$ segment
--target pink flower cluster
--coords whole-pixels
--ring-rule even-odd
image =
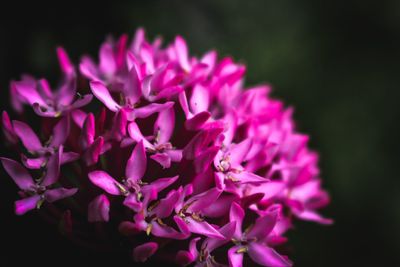
[[[318,155],[307,147],[308,136],[296,132],[291,109],[286,109],[281,101],[269,98],[270,86],[262,85],[244,89],[245,66],[236,63],[229,57],[219,59],[215,51],[210,51],[200,58],[190,56],[185,42],[179,35],[172,44],[163,48],[161,38],[150,42],[145,39],[144,31],[139,28],[131,44],[125,34],[117,40],[108,40],[101,45],[98,61],[84,55],[77,70],[63,49],[58,47],[57,52],[63,78],[56,89],[46,80],[24,75],[20,81],[13,81],[10,88],[11,102],[17,116],[26,118],[31,109],[39,116],[41,127],[17,120],[11,120],[7,112],[2,113],[2,125],[5,138],[22,156],[19,161],[1,157],[4,168],[20,189],[20,199],[15,202],[16,214],[21,215],[33,209],[45,208],[59,200],[68,198],[87,210],[88,223],[116,222],[119,226],[117,230],[134,245],[133,256],[135,261],[143,262],[166,251],[179,265],[219,266],[223,263],[233,267],[241,266],[247,257],[257,264],[274,267],[291,266],[291,260],[277,252],[276,247],[287,241],[284,235],[292,226],[292,222],[297,219],[328,224],[332,221],[323,217],[316,211],[329,203],[329,196],[320,187]],[[67,216],[73,216],[67,201],[62,207],[68,209]]]

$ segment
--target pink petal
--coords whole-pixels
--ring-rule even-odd
[[[174,110],[171,106],[171,108],[161,111],[158,116],[154,126],[154,135],[158,137],[158,141],[157,139],[158,144],[164,144],[168,142],[172,136],[175,124],[175,115]]]
[[[84,153],[83,157],[88,167],[97,163],[100,155],[104,152],[103,150],[103,146],[105,145],[103,137],[99,136]]]
[[[21,154],[21,160],[24,166],[29,169],[38,169],[42,168],[45,163],[46,163],[46,159],[45,157],[33,158],[27,158],[25,155]]]
[[[189,203],[193,203],[187,208],[187,211],[195,213],[201,212],[203,209],[208,207],[214,203],[219,197],[221,195],[222,191],[216,188],[212,188],[200,194],[194,196],[190,198],[185,202]]]
[[[28,172],[22,165],[15,161],[7,158],[0,158],[4,168],[18,186],[19,188],[23,190],[27,190],[34,186],[34,182],[31,176]]]
[[[229,172],[229,176],[230,174],[234,180],[238,180],[241,183],[253,183],[260,184],[269,182],[270,180],[266,178],[255,174],[250,172],[244,171],[240,171],[238,172]]]
[[[117,185],[123,186],[113,178],[107,173],[103,171],[93,171],[88,174],[88,176],[91,182],[97,186],[101,188],[108,193],[112,195],[121,195],[121,191]]]
[[[64,117],[54,126],[53,133],[51,140],[50,146],[54,148],[58,148],[59,146],[64,144],[69,134],[70,127],[70,123],[69,118],[68,116]]]
[[[216,229],[208,223],[205,221],[200,221],[202,222],[197,221],[190,217],[186,217],[185,221],[187,225],[190,232],[215,238],[224,239],[224,236]]]
[[[242,235],[242,224],[245,214],[243,209],[242,209],[240,205],[235,202],[233,202],[230,209],[229,218],[230,221],[235,221],[236,223],[236,228],[234,236],[235,239],[241,239]]]
[[[107,222],[109,221],[109,217],[110,203],[106,195],[102,194],[101,194],[89,203],[88,210],[88,221],[91,222]]]
[[[169,226],[165,225],[161,225],[156,222],[153,222],[152,225],[152,232],[151,230],[152,235],[159,237],[174,239],[180,240],[185,239],[189,237],[189,235],[184,233],[181,233],[177,231],[173,228]]]
[[[248,247],[248,253],[252,260],[257,263],[263,266],[276,267],[287,267],[292,266],[292,263],[279,254],[273,249],[265,245],[263,245],[257,242],[251,242]]]
[[[174,191],[171,193],[166,197],[160,200],[159,204],[150,212],[149,213],[150,217],[153,213],[154,214],[159,218],[164,218],[170,216],[174,209],[175,205],[179,199],[179,193],[178,191]]]
[[[181,67],[181,68],[187,72],[189,72],[191,67],[190,66],[188,56],[188,51],[187,46],[185,41],[181,36],[177,36],[175,40],[175,49],[178,60]]]
[[[92,59],[86,56],[84,56],[81,61],[80,66],[79,64],[79,69],[83,76],[84,76],[90,80],[99,80],[97,68],[95,64]]]
[[[237,253],[237,251],[242,247],[238,246],[234,246],[228,250],[228,256],[229,266],[232,267],[242,267],[243,265],[243,253]]]
[[[103,83],[99,81],[91,81],[90,83],[90,87],[92,91],[93,94],[110,110],[114,112],[117,112],[121,107],[112,97],[109,92],[109,91]]]
[[[157,153],[149,157],[156,161],[165,169],[165,168],[169,168],[171,165],[171,159],[167,153]]]
[[[3,111],[2,114],[2,122],[3,132],[8,142],[13,143],[13,144],[17,142],[18,141],[17,136],[14,130],[9,117],[8,113],[5,111]]]
[[[301,212],[295,212],[295,216],[299,218],[304,220],[309,221],[317,222],[317,223],[329,225],[333,223],[333,220],[328,218],[325,218],[316,212],[311,210],[305,210]]]
[[[277,210],[270,212],[263,216],[257,218],[254,224],[249,231],[246,236],[250,239],[255,238],[257,238],[257,240],[262,240],[268,236],[274,228],[277,221],[277,219],[278,213]]]
[[[191,118],[186,120],[185,123],[185,128],[188,130],[192,131],[201,129],[204,124],[208,121],[212,114],[207,111],[202,111]]]
[[[154,242],[149,242],[147,243],[146,243],[136,247],[133,251],[133,257],[136,262],[144,262],[156,252],[158,248],[158,244]]]
[[[209,252],[211,252],[217,248],[231,241],[231,239],[235,231],[236,227],[236,222],[233,221],[228,223],[219,229],[219,231],[224,237],[224,239],[208,238],[205,241],[206,247]]]
[[[35,152],[40,150],[43,148],[41,143],[38,137],[28,125],[22,122],[14,120],[13,125],[15,132],[22,142],[24,146],[28,151]]]
[[[144,118],[148,117],[153,114],[170,108],[174,105],[174,102],[167,102],[162,104],[156,103],[152,103],[146,106],[139,108],[133,110],[133,117],[129,118],[127,118],[131,121],[135,118]]]
[[[221,148],[217,146],[214,146],[207,148],[204,152],[197,156],[193,163],[195,168],[195,172],[197,173],[201,173],[205,171],[211,165],[214,160],[215,157],[220,149]]]
[[[47,201],[51,203],[61,199],[69,197],[75,194],[78,190],[77,188],[73,188],[69,189],[65,188],[58,188],[56,189],[48,190],[45,192],[45,196],[46,200]]]
[[[63,153],[62,153],[60,161],[61,162],[60,164],[62,165],[76,160],[79,159],[80,155],[80,154],[73,152],[65,152]]]
[[[74,67],[71,62],[66,52],[62,47],[58,47],[57,49],[57,53],[60,66],[63,73],[69,76],[74,74]]]
[[[208,110],[209,102],[209,90],[201,85],[197,83],[193,89],[192,95],[190,101],[190,105],[192,112],[196,114],[203,111],[207,111]]]
[[[36,103],[41,106],[47,106],[46,102],[38,92],[36,88],[36,87],[35,83],[23,81],[19,82],[14,82],[15,90],[25,101],[31,105],[35,104]]]
[[[149,185],[144,186],[143,185],[142,190],[148,190],[151,188],[155,189],[157,191],[155,192],[160,192],[172,184],[177,180],[179,176],[173,176],[175,177],[161,178],[160,178],[156,180]]]
[[[71,112],[72,119],[79,128],[83,128],[83,125],[85,120],[87,116],[87,114],[83,111],[79,109],[76,109]]]
[[[83,149],[87,149],[94,141],[95,135],[95,119],[93,114],[92,113],[88,113],[84,121],[80,138],[81,144]]]
[[[60,164],[61,154],[63,153],[63,149],[64,148],[60,147],[59,151],[53,154],[49,159],[46,165],[46,170],[45,175],[40,185],[47,186],[54,184],[57,181],[59,177],[60,168]]]
[[[113,126],[111,130],[111,134],[112,138],[118,141],[122,140],[122,138],[126,136],[127,120],[127,115],[125,110],[124,109],[120,109],[115,115],[113,121]]]
[[[242,164],[251,148],[252,144],[252,139],[248,138],[243,141],[237,144],[232,144],[230,147],[230,151],[229,156],[230,154],[230,162],[232,166],[237,166]]]
[[[22,215],[31,210],[35,209],[39,200],[40,200],[40,196],[39,195],[35,195],[24,199],[19,200],[15,202],[15,211],[16,215]]]
[[[143,205],[142,202],[139,202],[137,196],[137,194],[131,193],[124,199],[123,204],[124,205],[129,208],[136,212],[138,212],[142,209]]]
[[[132,68],[131,68],[127,79],[125,91],[125,94],[128,98],[131,104],[135,104],[139,100],[142,95],[141,88],[141,84],[137,70],[138,69]]]
[[[116,71],[117,66],[115,61],[113,48],[111,44],[107,42],[102,45],[100,49],[99,61],[99,67],[102,73],[106,74],[107,75],[113,75]]]
[[[146,170],[147,164],[147,159],[145,149],[142,141],[138,143],[137,143],[131,154],[131,155],[127,162],[125,173],[126,178],[131,180],[136,181],[142,178],[143,177]]]

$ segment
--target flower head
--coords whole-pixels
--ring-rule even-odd
[[[297,219],[329,224],[331,220],[324,217],[317,211],[329,203],[329,196],[322,188],[319,176],[318,155],[307,147],[308,136],[297,132],[292,117],[292,110],[269,96],[270,86],[264,85],[245,88],[244,81],[246,66],[235,63],[231,57],[219,58],[216,51],[211,51],[198,58],[190,56],[186,41],[179,36],[169,45],[163,46],[160,38],[151,42],[147,40],[143,29],[139,29],[131,43],[126,35],[114,40],[110,38],[100,46],[98,61],[84,55],[77,69],[62,48],[57,49],[62,76],[60,86],[54,91],[47,80],[24,76],[21,81],[12,81],[10,91],[12,107],[23,118],[24,105],[31,106],[40,120],[40,125],[11,119],[7,112],[2,113],[3,136],[21,156],[22,164],[7,158],[0,158],[4,168],[20,189],[21,200],[16,201],[16,213],[21,215],[46,203],[69,197],[65,206],[53,204],[55,208],[68,210],[56,213],[62,225],[68,226],[68,234],[78,237],[93,224],[120,225],[114,232],[132,243],[134,260],[140,263],[157,256],[173,259],[180,265],[213,266],[242,266],[245,257],[262,266],[291,266],[292,262],[276,247],[286,242],[285,233],[291,229]],[[71,227],[74,214],[84,213],[87,220]],[[80,195],[75,195],[79,187]]]

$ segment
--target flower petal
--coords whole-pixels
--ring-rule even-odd
[[[65,116],[55,125],[51,139],[50,147],[57,148],[61,145],[63,145],[67,139],[70,129],[70,121],[69,116]]]
[[[117,112],[121,107],[112,97],[109,92],[109,91],[103,83],[99,81],[91,81],[90,83],[90,87],[92,92],[98,99],[100,101],[110,110],[114,112]]]
[[[237,252],[240,248],[240,246],[234,246],[228,250],[228,256],[229,266],[232,267],[242,267],[243,265],[243,253],[237,253]]]
[[[203,111],[207,111],[208,110],[209,102],[209,90],[203,86],[199,84],[196,84],[193,89],[192,95],[190,101],[190,105],[192,112],[196,114]]]
[[[113,178],[107,173],[103,171],[93,171],[88,174],[88,176],[91,182],[97,186],[101,188],[108,193],[112,195],[120,195],[121,193],[119,186],[123,186]]]
[[[88,221],[91,222],[107,222],[109,221],[109,217],[110,203],[106,195],[102,194],[93,199],[89,204],[88,209]]]
[[[57,49],[57,53],[58,59],[62,72],[68,76],[74,75],[74,67],[71,62],[66,52],[62,47],[58,47]]]
[[[156,161],[165,169],[165,168],[169,168],[171,165],[171,159],[168,154],[164,153],[157,153],[149,157]]]
[[[134,109],[133,112],[133,113],[130,118],[127,118],[131,121],[135,118],[144,118],[148,117],[153,114],[170,108],[174,105],[174,102],[166,102],[162,104],[156,103],[152,103],[146,106]],[[133,114],[133,118],[132,116]]]
[[[190,217],[186,217],[185,221],[187,225],[190,232],[206,236],[215,238],[224,239],[224,237],[220,232],[207,222],[205,221],[198,221]]]
[[[0,158],[1,161],[4,168],[18,186],[20,189],[25,190],[30,189],[33,185],[34,187],[34,182],[31,176],[25,168],[19,163],[13,160],[6,158]]]
[[[125,173],[126,178],[135,181],[139,180],[143,177],[146,170],[147,164],[147,159],[143,141],[139,141],[141,142],[137,143],[131,154],[131,155],[127,162]]]
[[[262,240],[268,236],[276,225],[278,214],[278,210],[273,210],[275,211],[269,212],[265,215],[257,218],[253,226],[247,234],[246,236],[250,239],[255,238],[257,238],[257,240]]]
[[[76,188],[69,188],[71,189],[63,188],[58,188],[56,189],[48,190],[45,192],[45,196],[46,200],[47,201],[51,203],[61,199],[69,197],[75,194],[79,190]]]
[[[249,246],[248,247],[248,253],[252,260],[257,263],[263,266],[274,267],[285,267],[292,266],[292,263],[279,254],[273,249],[267,246],[257,242],[250,242]]]
[[[18,199],[15,203],[15,211],[16,215],[22,215],[31,210],[35,209],[37,206],[38,201],[40,200],[40,196],[39,195],[35,195],[33,196],[19,200]]]
[[[175,115],[174,110],[171,106],[171,108],[161,111],[158,116],[154,126],[154,134],[157,138],[157,143],[159,144],[163,144],[167,143],[170,139],[173,133],[175,122]]]
[[[43,147],[38,137],[29,126],[25,123],[18,121],[14,120],[13,122],[13,126],[16,134],[20,139],[22,142],[24,146],[28,151],[35,152],[41,150]]]
[[[191,67],[190,66],[188,56],[188,51],[187,46],[185,41],[181,36],[177,36],[175,40],[175,50],[178,61],[181,67],[184,71],[189,72]]]
[[[97,163],[100,155],[104,152],[105,152],[104,148],[105,146],[104,140],[102,136],[99,136],[84,153],[83,157],[88,167]]]
[[[191,118],[186,120],[185,123],[185,128],[188,130],[192,131],[201,129],[204,124],[208,121],[211,116],[211,113],[207,111],[202,111]]]
[[[57,181],[59,177],[60,167],[60,163],[61,155],[63,152],[63,147],[61,146],[58,152],[54,153],[49,159],[46,165],[46,170],[45,175],[40,185],[47,186],[54,184]]]
[[[234,238],[240,240],[242,236],[242,223],[245,215],[244,211],[240,205],[235,202],[233,202],[230,210],[229,217],[230,221],[235,221],[236,223],[236,228],[234,236]]]
[[[136,262],[144,262],[156,252],[158,248],[158,244],[154,242],[148,242],[146,243],[141,245],[134,248],[133,253],[133,257]]]
[[[33,158],[29,158],[22,154],[21,155],[21,160],[24,166],[29,169],[40,169],[46,163],[46,159],[45,157]]]

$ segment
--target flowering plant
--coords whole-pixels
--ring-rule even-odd
[[[291,266],[291,260],[277,252],[276,247],[287,241],[284,235],[296,219],[328,224],[332,221],[321,216],[317,210],[329,203],[329,196],[320,187],[318,155],[307,147],[308,136],[296,132],[291,109],[285,108],[282,102],[269,97],[270,86],[264,84],[244,90],[245,65],[235,63],[229,56],[219,60],[216,51],[210,51],[200,58],[190,57],[185,41],[179,35],[173,43],[164,48],[160,38],[150,42],[145,39],[144,31],[139,29],[130,45],[125,34],[116,41],[110,39],[101,45],[98,62],[85,55],[76,70],[64,49],[58,47],[57,52],[63,78],[55,90],[46,79],[23,76],[21,80],[11,82],[10,90],[11,102],[17,116],[24,118],[31,108],[41,120],[40,127],[11,119],[5,110],[2,115],[3,134],[10,146],[22,155],[19,161],[1,157],[2,165],[20,189],[20,200],[15,201],[15,213],[21,215],[35,209],[57,209],[62,229],[74,235],[73,219],[83,214],[89,224],[112,223],[124,238],[132,243],[134,261],[144,262],[150,257],[172,258],[179,265],[218,266],[225,264],[242,267],[245,254],[255,263],[265,266]]]

